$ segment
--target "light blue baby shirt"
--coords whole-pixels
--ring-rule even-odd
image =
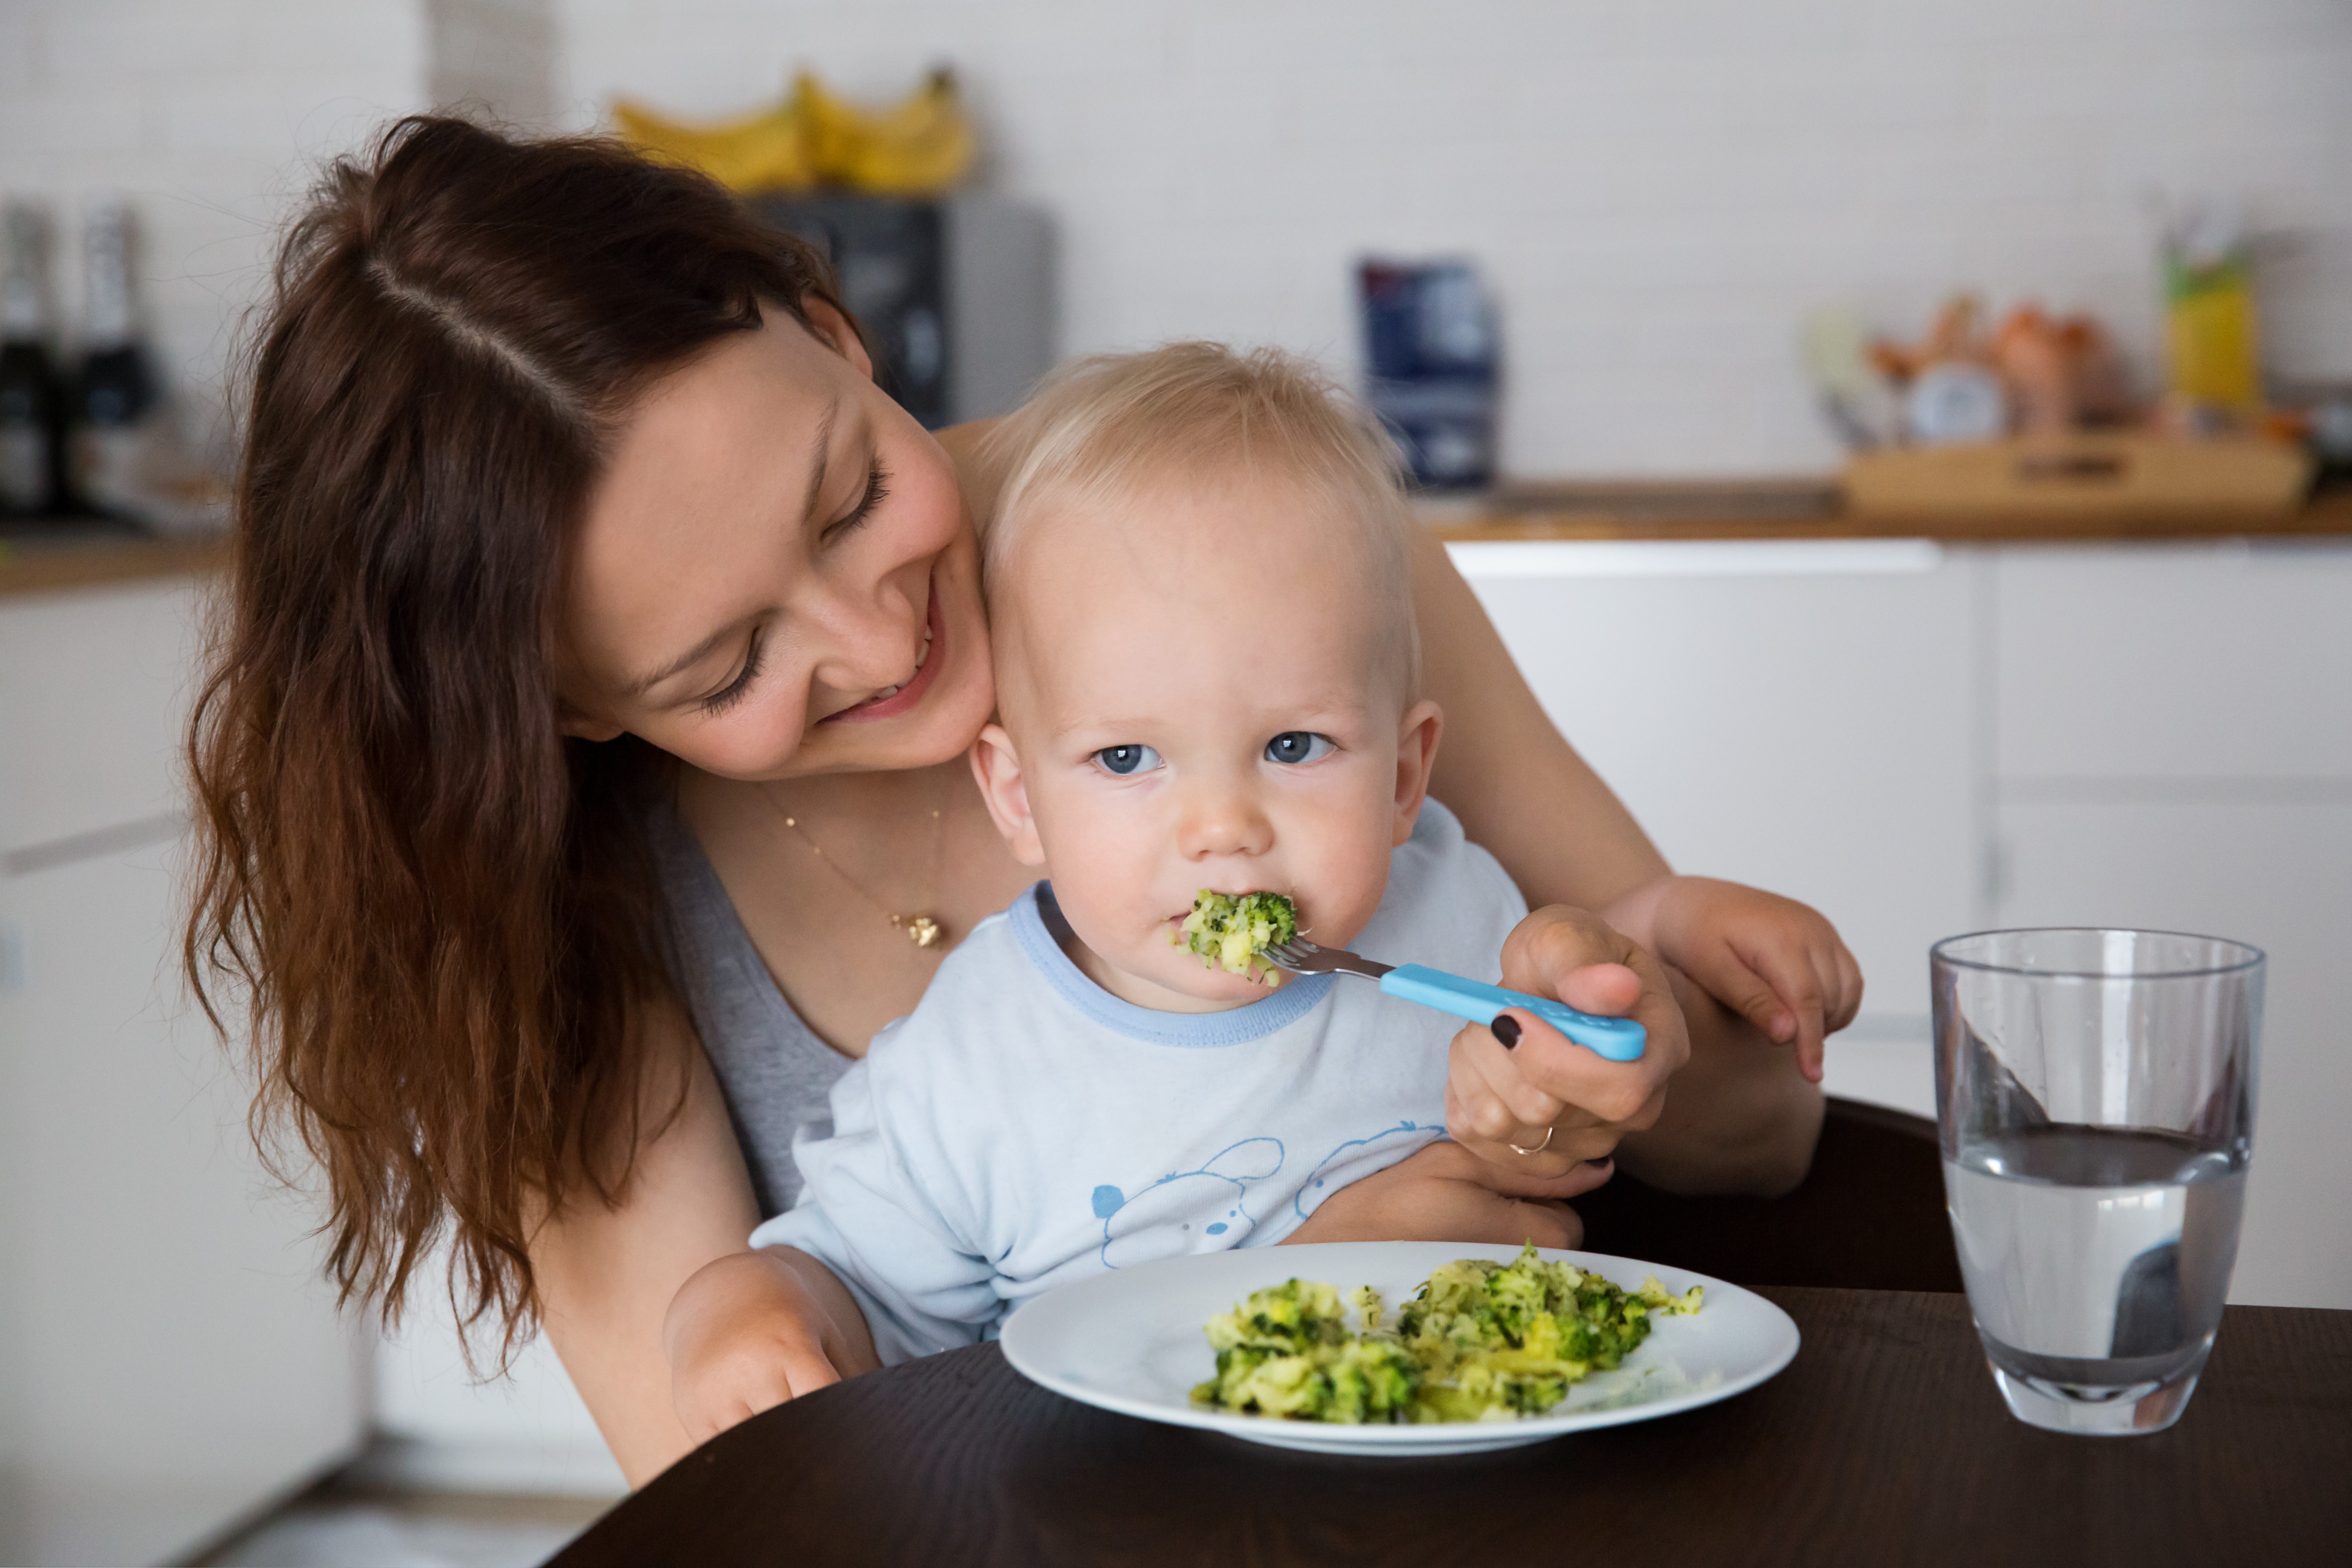
[[[752,1246],[791,1245],[823,1259],[856,1296],[885,1364],[992,1338],[1013,1305],[1060,1284],[1149,1259],[1278,1242],[1334,1190],[1397,1162],[1443,1133],[1448,1044],[1459,1022],[1351,979],[1298,976],[1261,1001],[1221,1014],[1171,1014],[1139,1007],[1101,990],[1064,953],[1046,929],[1034,889],[980,924],[943,963],[915,1012],[887,1026],[832,1091],[833,1134],[799,1139],[793,1151],[804,1184],[798,1205],[757,1228]],[[1433,800],[1393,858],[1385,898],[1353,948],[1388,963],[1419,963],[1494,983],[1505,936],[1527,910],[1517,889],[1489,854],[1466,841],[1454,816]]]

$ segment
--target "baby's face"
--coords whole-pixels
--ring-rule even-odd
[[[1084,952],[1073,955],[1106,989],[1144,1005],[1187,1012],[1231,1006],[1265,995],[1265,984],[1209,968],[1172,941],[1198,890],[1281,892],[1296,900],[1302,931],[1324,945],[1348,944],[1374,912],[1385,889],[1391,849],[1411,834],[1440,724],[1433,704],[1405,705],[1401,661],[1381,633],[1383,618],[1410,609],[1369,605],[1371,581],[1346,524],[1292,481],[1236,479],[1229,484],[1163,484],[1113,519],[1039,516],[1009,563],[1012,592],[996,595],[1001,729],[985,734],[974,760],[1000,826],[1022,858],[1043,866]]]

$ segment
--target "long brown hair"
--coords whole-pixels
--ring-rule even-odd
[[[448,1228],[451,1297],[464,1323],[492,1320],[509,1351],[537,1312],[528,1226],[583,1189],[614,1202],[640,1131],[640,1046],[647,1009],[669,1005],[657,881],[641,835],[642,786],[658,755],[630,739],[598,746],[560,736],[548,655],[563,546],[618,423],[651,381],[724,335],[757,327],[762,303],[799,315],[810,295],[838,305],[821,260],[747,216],[719,186],[597,138],[514,141],[460,120],[417,116],[394,124],[364,157],[334,162],[286,237],[240,378],[246,416],[228,596],[190,736],[200,847],[184,960],[208,1014],[244,1013],[258,1080],[254,1129],[267,1148],[290,1131],[324,1173],[330,1270],[343,1298],[373,1300],[395,1321],[421,1256]]]

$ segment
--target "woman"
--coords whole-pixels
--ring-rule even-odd
[[[591,140],[517,144],[454,120],[396,125],[365,164],[339,163],[288,239],[253,360],[231,609],[191,742],[206,848],[187,957],[199,986],[247,986],[264,1119],[283,1118],[327,1173],[331,1269],[342,1289],[398,1311],[420,1257],[446,1223],[463,1316],[515,1335],[541,1321],[632,1482],[646,1480],[691,1445],[670,1390],[664,1315],[682,1281],[708,1266],[736,1269],[749,1323],[766,1291],[816,1292],[851,1344],[864,1329],[839,1285],[743,1267],[744,1237],[793,1194],[790,1140],[877,1027],[911,1008],[943,952],[1026,880],[989,824],[961,755],[992,708],[972,513],[987,510],[986,477],[957,469],[969,431],[935,441],[884,395],[819,263],[748,220],[717,187]],[[1649,1178],[1687,1189],[1780,1190],[1802,1176],[1820,1103],[1788,1054],[1586,913],[1665,870],[1637,826],[1547,723],[1466,589],[1433,544],[1416,569],[1431,693],[1453,717],[1434,789],[1540,905],[1506,953],[1509,983],[1643,1019],[1654,1046],[1623,1068],[1531,1033],[1517,1058],[1543,1089],[1454,1108],[1458,1136],[1532,1148],[1508,1198],[1557,1201],[1606,1180],[1612,1153]],[[1395,1227],[1377,1177],[1329,1201],[1300,1240],[1382,1234]],[[744,1332],[739,1416],[786,1392],[792,1374]],[[1833,976],[1801,1026],[1761,999],[1753,1013],[1817,1054],[1821,1013],[1842,1010]],[[1496,1185],[1462,1148],[1439,1143],[1417,1158]],[[1565,1244],[1573,1215],[1529,1209]]]

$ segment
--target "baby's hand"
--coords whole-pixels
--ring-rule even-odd
[[[1602,1184],[1612,1173],[1605,1163],[1548,1177],[1507,1169],[1483,1159],[1451,1140],[1440,1140],[1401,1162],[1331,1194],[1284,1243],[1370,1240],[1423,1240],[1517,1246],[1532,1241],[1543,1247],[1572,1249],[1582,1244],[1581,1219],[1562,1201]]]
[[[730,1254],[702,1267],[681,1287],[664,1318],[664,1343],[672,1367],[674,1404],[689,1437],[698,1444],[753,1415],[875,1366],[870,1337],[847,1292],[815,1259],[788,1247]]]
[[[1855,961],[1828,920],[1805,904],[1739,884],[1703,878],[1669,876],[1638,889],[1603,911],[1610,921],[1683,972],[1777,1042],[1795,1045],[1799,1068],[1809,1081],[1821,1081],[1824,1036],[1849,1025],[1858,1009],[1864,983]]]

